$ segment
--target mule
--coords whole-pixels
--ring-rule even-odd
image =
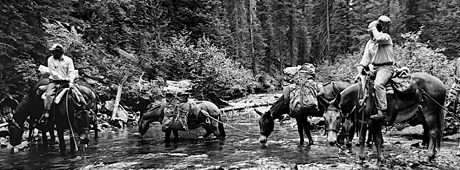
[[[325,120],[332,124],[339,125],[341,118],[350,120],[355,124],[359,126],[359,135],[360,151],[359,156],[362,162],[365,159],[364,148],[365,135],[368,128],[374,139],[377,150],[377,158],[379,163],[383,160],[381,150],[383,139],[381,129],[385,121],[390,125],[394,123],[408,122],[412,125],[422,124],[424,129],[424,141],[428,141],[428,160],[434,160],[436,153],[440,149],[442,136],[442,128],[444,119],[444,115],[442,109],[446,95],[446,89],[444,85],[438,78],[426,73],[414,73],[410,75],[411,81],[410,85],[405,91],[400,91],[393,86],[394,94],[387,94],[388,105],[388,109],[384,120],[380,121],[373,120],[367,121],[369,116],[376,113],[376,99],[374,95],[373,81],[369,77],[365,84],[366,92],[363,92],[361,84],[355,84],[344,90],[336,99],[337,105],[332,104],[328,109],[328,118]],[[334,135],[327,139],[334,143],[338,137]],[[364,95],[364,100],[359,101]],[[338,128],[332,126],[328,128]]]
[[[72,94],[72,90],[68,90],[59,103],[52,106],[50,117],[46,125],[38,127],[47,128],[47,130],[42,130],[42,136],[45,147],[47,144],[47,140],[46,131],[49,131],[51,136],[52,141],[54,141],[54,125],[58,133],[61,154],[65,152],[64,130],[71,127],[71,131],[75,130],[81,134],[82,143],[84,144],[88,141],[87,136],[89,123],[93,123],[95,128],[95,137],[97,137],[97,128],[96,121],[90,118],[91,109],[97,109],[96,104],[96,96],[89,88],[82,86],[77,86],[77,87],[87,101],[87,105],[82,106],[77,103],[75,98]],[[39,88],[33,88],[23,99],[16,109],[8,127],[10,132],[10,144],[15,146],[21,143],[25,119],[26,120],[28,116],[31,120],[37,120],[42,115],[44,110],[43,105],[43,101],[40,96],[36,91]],[[76,151],[75,142],[72,137],[71,144],[73,144],[71,148],[72,152]],[[47,84],[48,80],[44,79],[39,82],[37,86],[40,85]],[[13,153],[15,148],[13,146]]]
[[[222,121],[222,113],[218,107],[214,103],[207,101],[200,101],[196,102],[189,102],[181,104],[177,107],[187,111],[187,125],[188,129],[196,129],[202,127],[206,130],[206,134],[203,135],[203,138],[205,138],[212,134],[218,137],[224,138],[226,136],[224,128]],[[150,109],[139,118],[139,131],[141,135],[144,135],[148,129],[151,122],[159,122],[163,124],[163,120],[165,119],[165,112],[166,104],[162,103],[155,107]],[[174,142],[178,141],[178,131],[185,130],[177,128],[167,127],[162,129],[165,133],[165,142],[170,142],[170,137],[172,132],[174,135]],[[216,126],[211,122],[216,122],[218,126]],[[212,119],[208,118],[211,117]]]
[[[289,96],[282,95],[272,106],[267,112],[263,113],[257,110],[255,110],[261,117],[259,120],[260,133],[260,137],[259,142],[263,144],[267,142],[269,135],[273,132],[274,128],[274,119],[282,119],[282,114],[288,114],[292,117],[296,119],[298,131],[300,139],[300,145],[304,145],[304,133],[306,133],[310,145],[314,144],[311,135],[310,131],[311,127],[310,123],[307,118],[307,116],[322,116],[326,109],[329,104],[329,101],[333,100],[340,92],[350,85],[350,83],[344,82],[332,82],[324,85],[324,93],[317,97],[319,106],[319,111],[303,110],[295,114],[290,114],[289,103]]]
[[[29,117],[29,141],[31,141],[33,137],[33,132],[35,128],[39,129],[42,134],[42,142],[45,147],[49,145],[47,137],[46,132],[49,132],[51,139],[51,143],[49,144],[54,144],[55,140],[54,127],[50,122],[37,126],[39,120],[43,113],[44,107],[43,101],[36,91],[40,85],[48,84],[49,83],[48,79],[43,79],[37,83],[37,85],[24,96],[16,107],[14,112],[12,118],[8,120],[8,130],[10,134],[10,144],[13,146],[19,145],[22,141],[23,131],[24,127],[24,123]],[[13,147],[11,151],[14,153],[16,149]]]
[[[141,114],[138,121],[138,130],[141,135],[144,135],[147,131],[149,129],[150,123],[155,122],[160,122],[162,125],[164,118],[164,110],[166,106],[166,103],[164,102],[159,102],[157,103],[153,103],[148,105],[147,108],[148,108],[146,112],[144,113],[141,112]]]

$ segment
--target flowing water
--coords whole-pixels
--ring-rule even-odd
[[[314,132],[313,136],[316,143],[312,146],[299,146],[297,128],[293,126],[293,121],[282,125],[275,123],[275,130],[270,137],[267,146],[263,147],[258,141],[258,135],[259,129],[256,118],[249,118],[242,121],[235,121],[230,124],[245,132],[238,131],[230,128],[226,128],[227,136],[225,140],[213,139],[198,139],[197,137],[205,132],[198,130],[194,130],[190,132],[180,132],[181,141],[167,145],[163,141],[164,135],[161,131],[161,125],[154,123],[143,139],[138,135],[136,127],[120,130],[109,131],[102,133],[96,142],[92,140],[84,154],[69,155],[63,156],[59,154],[57,145],[46,151],[36,146],[28,150],[11,155],[6,148],[0,151],[0,169],[223,169],[235,169],[244,168],[267,169],[352,169],[356,167],[356,155],[340,151],[337,147],[327,145],[325,136],[319,131]],[[386,157],[394,157],[403,152],[391,144],[385,147]],[[393,139],[387,139],[390,144]],[[408,164],[401,167],[413,166]],[[421,167],[420,163],[416,166]]]

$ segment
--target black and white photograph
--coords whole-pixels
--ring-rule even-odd
[[[405,170],[409,169],[436,170],[460,169],[460,0],[0,0],[0,169],[11,170],[151,170],[237,170],[241,169],[258,170]]]

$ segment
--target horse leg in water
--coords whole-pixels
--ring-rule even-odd
[[[138,128],[140,135],[141,133],[141,136],[145,134],[148,131],[150,123],[154,121],[152,120],[143,120],[143,118],[140,118],[138,126],[139,130]]]
[[[298,131],[300,139],[300,145],[303,145],[304,143],[304,135],[303,130],[304,132],[303,126],[304,126],[303,124],[305,120],[304,121],[303,117],[299,116],[297,117],[296,118]]]
[[[98,137],[98,130],[97,119],[96,117],[94,121],[93,119],[93,123],[94,137],[95,142],[96,141]]]
[[[426,148],[428,146],[429,140],[429,133],[428,126],[425,124],[427,123],[423,123],[423,133],[422,142],[422,146]]]
[[[56,143],[56,138],[54,130],[54,126],[52,125],[50,125],[48,129],[50,136],[51,139],[50,144],[53,145]]]
[[[64,130],[61,128],[57,128],[58,137],[59,141],[59,146],[61,154],[65,154],[65,148],[66,146],[64,138]]]
[[[311,129],[312,127],[310,123],[307,118],[303,119],[305,120],[304,125],[304,130],[306,134],[309,141],[308,145],[313,145],[314,143],[314,142],[311,135]]]
[[[28,140],[30,144],[35,141],[33,141],[34,139],[33,140],[34,136],[34,130],[35,128],[31,126],[29,126],[29,131]]]
[[[202,138],[206,138],[214,132],[211,126],[207,124],[203,124],[202,126],[205,130],[206,132],[202,137]]]
[[[364,162],[365,158],[365,152],[364,154],[365,148],[366,135],[367,129],[367,125],[363,123],[361,123],[359,140],[360,150],[359,155],[360,163],[362,164]]]
[[[174,142],[178,142],[179,139],[178,130],[174,129],[173,131],[174,137]]]
[[[425,115],[425,117],[428,127],[429,142],[428,149],[428,157],[429,161],[433,160],[435,157],[437,152],[440,148],[441,140],[441,136],[442,132],[441,129],[441,125],[438,125],[443,122],[435,122],[436,118],[433,117],[433,115],[428,115],[430,116]],[[440,115],[435,115],[438,116]]]
[[[70,153],[75,153],[76,151],[76,147],[77,147],[76,143],[76,139],[71,135],[70,140]]]
[[[168,143],[170,142],[171,129],[169,128],[168,127],[165,131],[165,142]]]
[[[41,132],[42,136],[42,141],[45,148],[49,147],[48,146],[48,144],[47,133],[46,135],[47,131],[46,130],[42,130]]]
[[[382,150],[382,140],[383,138],[381,130],[382,130],[382,123],[383,122],[379,121],[372,120],[370,125],[370,129],[369,131],[370,133],[377,150],[377,163],[380,168],[381,161],[383,161]]]
[[[369,130],[367,134],[367,139],[366,143],[367,147],[372,148],[372,147],[375,142],[374,136],[373,135],[370,130]]]

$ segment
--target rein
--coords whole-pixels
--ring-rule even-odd
[[[254,134],[240,129],[233,126],[227,123],[221,121],[213,117],[208,114],[204,114],[205,116],[219,123],[221,123],[226,126],[238,131],[244,133],[248,135],[254,135]]]
[[[75,140],[75,137],[72,125],[69,117],[68,104],[69,90],[72,90],[69,88],[70,89],[65,92],[66,94],[66,102],[65,100],[66,108],[66,114],[68,122],[68,123],[71,133],[73,140]],[[78,147],[76,145],[76,141],[75,143],[75,147],[76,151],[78,151]]]
[[[423,89],[419,89],[422,93],[423,94],[426,96],[428,96],[433,102],[444,110],[448,113],[452,115],[451,116],[455,119],[460,122],[460,117],[457,116],[457,115],[450,111],[446,107],[442,105],[438,102],[430,95]],[[456,100],[458,100],[457,98]]]

